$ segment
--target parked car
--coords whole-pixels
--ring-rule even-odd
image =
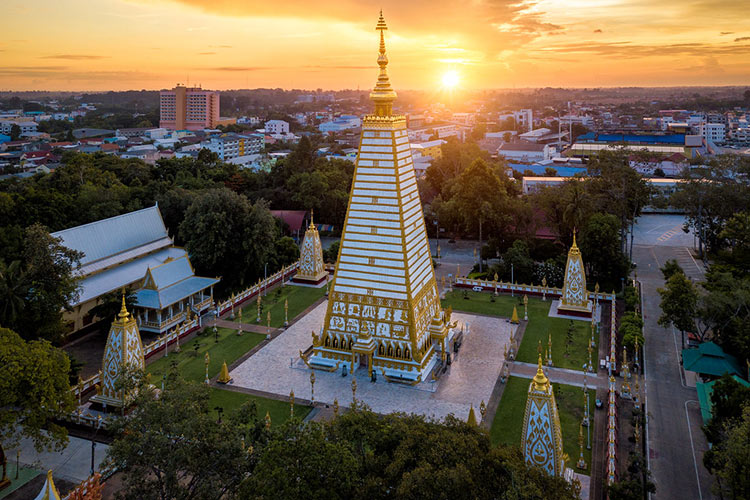
[[[473,291],[478,292],[482,292],[483,290],[484,289],[480,286],[474,286],[472,289]]]

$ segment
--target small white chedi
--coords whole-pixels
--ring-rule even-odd
[[[570,313],[578,315],[590,316],[592,313],[592,304],[588,297],[588,292],[586,288],[586,279],[584,265],[580,251],[576,243],[576,238],[574,233],[573,243],[568,253],[562,294],[558,308],[561,313]]]
[[[293,280],[316,283],[320,283],[327,275],[324,264],[322,252],[322,247],[318,231],[313,221],[312,212],[309,226],[306,231],[301,248],[298,271]]]

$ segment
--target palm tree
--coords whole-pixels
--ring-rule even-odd
[[[28,286],[25,273],[21,265],[21,261],[16,260],[7,265],[4,261],[0,260],[0,325],[8,326],[13,325],[23,309],[25,300],[28,292]]]

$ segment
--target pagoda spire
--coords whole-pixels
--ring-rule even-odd
[[[388,61],[384,38],[384,32],[388,29],[381,10],[377,25],[376,30],[380,31],[380,41],[379,54],[377,60],[380,70],[377,82],[373,90],[370,94],[370,99],[375,103],[375,115],[379,117],[386,117],[392,115],[392,103],[397,97],[396,92],[392,89],[387,72],[387,67]]]

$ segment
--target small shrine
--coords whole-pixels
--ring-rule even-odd
[[[91,398],[92,402],[106,406],[120,408],[127,405],[132,396],[116,389],[115,385],[118,379],[127,368],[145,369],[145,361],[141,338],[136,320],[127,310],[123,293],[121,310],[113,322],[109,332],[102,364],[101,378],[97,394]]]
[[[586,285],[585,269],[580,250],[577,246],[575,234],[574,233],[573,242],[568,254],[564,277],[564,281],[562,293],[557,310],[559,314],[585,317],[590,318],[592,314],[592,302],[589,300]]]
[[[324,264],[322,247],[318,231],[313,221],[313,217],[311,213],[310,223],[305,233],[301,249],[298,271],[293,280],[299,282],[318,284],[327,278],[327,272]]]
[[[551,383],[544,373],[542,367],[541,343],[537,371],[529,387],[524,419],[521,443],[521,448],[527,463],[540,467],[551,475],[560,476],[565,475],[565,458],[563,452],[562,436],[558,412]]]

